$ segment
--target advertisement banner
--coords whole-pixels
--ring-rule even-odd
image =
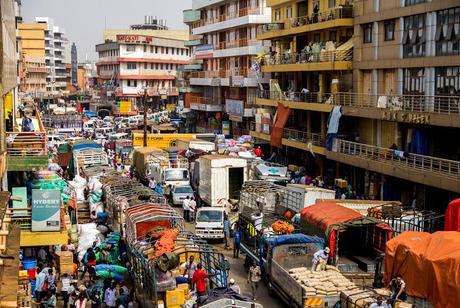
[[[244,102],[241,100],[226,99],[226,112],[229,114],[242,117],[244,114]]]
[[[60,190],[55,190],[33,189],[32,192],[32,232],[41,231],[60,231],[60,220],[61,198]]]
[[[119,112],[122,113],[127,113],[131,112],[131,102],[129,101],[120,101],[119,104]]]
[[[147,147],[154,147],[158,148],[163,149],[176,146],[177,139],[185,138],[186,139],[195,138],[199,138],[201,134],[147,134]],[[143,133],[133,133],[133,147],[143,147]],[[204,136],[213,138],[214,136],[210,134],[204,134]]]
[[[230,122],[228,121],[222,121],[222,134],[224,135],[228,135],[226,136],[230,135]]]

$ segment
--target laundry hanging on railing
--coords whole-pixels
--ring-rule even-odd
[[[335,106],[329,115],[327,124],[328,128],[326,138],[326,146],[327,150],[332,150],[332,148],[333,142],[336,137],[339,127],[340,117],[341,119],[342,113],[342,107],[340,106]]]

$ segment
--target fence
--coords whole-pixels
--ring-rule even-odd
[[[7,148],[7,152],[9,156],[31,157],[32,156],[44,156],[48,154],[47,139],[45,132],[6,132]]]
[[[315,133],[310,133],[294,129],[286,128],[282,128],[283,132],[283,138],[286,139],[304,143],[312,143],[312,145],[324,147],[325,143],[325,138],[321,134]],[[273,130],[272,125],[266,124],[257,123],[251,122],[251,130],[252,130],[258,133],[271,134],[272,130]]]
[[[268,59],[268,65],[274,65],[297,64],[325,62],[350,61],[353,59],[353,49],[348,49],[346,50],[341,50],[325,51],[327,50],[304,52],[288,54],[279,54],[272,56],[266,56]]]
[[[236,11],[228,12],[224,14],[218,16],[212,17],[205,19],[203,19],[192,24],[192,29],[220,22],[223,22],[228,20],[246,16],[251,15],[263,15],[264,13],[264,8],[260,7],[247,7]]]

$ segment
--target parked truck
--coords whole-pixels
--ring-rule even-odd
[[[188,160],[184,158],[177,157],[173,159],[168,158],[170,157],[159,155],[151,155],[148,163],[149,175],[158,183],[164,183],[165,186],[169,186],[184,185],[190,184],[190,173],[188,169]]]
[[[198,189],[200,200],[210,206],[217,206],[222,205],[227,199],[239,199],[240,190],[243,184],[247,179],[247,160],[231,156],[219,155],[205,155],[199,158],[199,184]]]
[[[215,143],[207,141],[194,138],[180,138],[182,139],[178,139],[176,144],[178,149],[180,150],[184,150],[191,149],[200,150],[206,152],[211,152],[216,150],[216,148]]]
[[[143,148],[138,148],[134,150],[133,154],[132,163],[134,167],[136,177],[142,182],[145,183],[148,181],[146,179],[150,172],[149,167],[149,161],[152,155],[165,155],[164,151],[158,148],[152,147],[145,147]]]

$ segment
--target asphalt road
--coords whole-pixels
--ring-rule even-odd
[[[229,277],[235,279],[236,283],[240,288],[242,293],[247,295],[251,295],[251,290],[250,286],[247,282],[247,278],[248,274],[244,267],[244,263],[245,255],[240,252],[239,259],[233,258],[233,249],[226,250],[223,243],[215,242],[211,242],[209,243],[215,247],[224,254],[225,258],[229,261],[230,265],[230,272]],[[256,294],[256,302],[263,305],[264,308],[282,308],[287,306],[275,295],[273,296],[269,296],[268,289],[262,281],[259,283],[259,287]],[[195,231],[194,225],[190,223],[186,223],[186,230],[191,232]],[[178,212],[182,213],[182,209],[178,207],[174,207]]]

